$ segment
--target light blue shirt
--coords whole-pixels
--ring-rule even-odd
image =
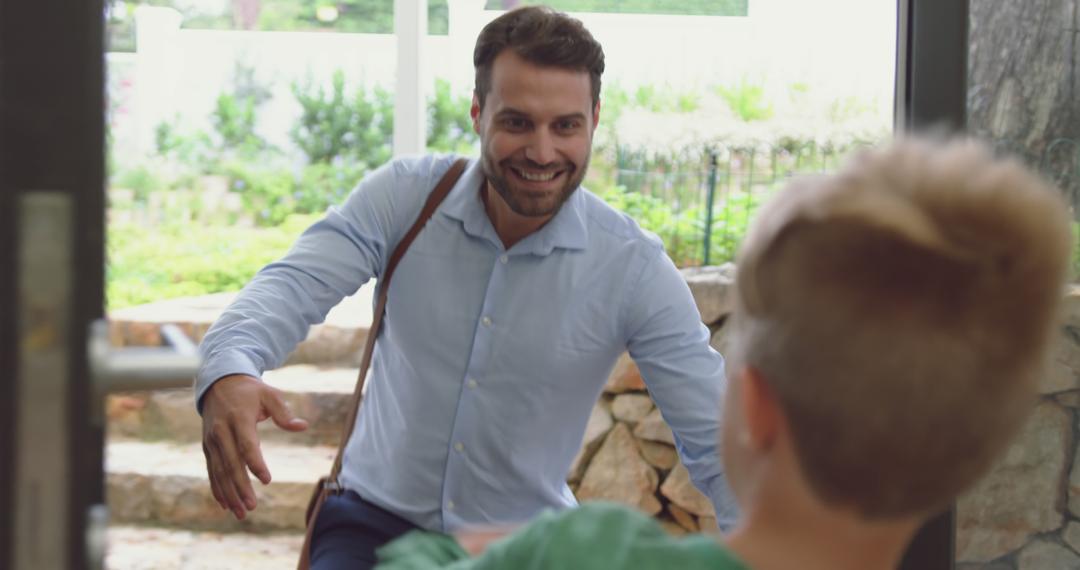
[[[564,480],[582,441],[588,417],[620,353],[628,350],[676,439],[678,453],[696,485],[713,500],[722,527],[734,520],[735,507],[723,477],[717,446],[720,404],[725,383],[722,358],[713,348],[685,280],[670,261],[658,239],[581,187],[546,225],[506,250],[486,214],[479,192],[484,178],[479,161],[473,159],[455,187],[402,258],[389,290],[385,321],[373,355],[364,403],[344,457],[341,483],[370,501],[429,530],[449,532],[474,523],[520,523],[547,507],[562,508],[576,503]],[[394,247],[415,220],[428,194],[456,157],[430,156],[396,160],[369,174],[345,202],[307,230],[284,258],[263,268],[207,333],[201,347],[204,363],[195,387],[198,402],[214,380],[236,372],[255,376],[280,365],[291,350],[339,301],[382,272]]]

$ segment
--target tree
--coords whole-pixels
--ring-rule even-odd
[[[991,141],[1002,150],[1016,154],[1051,177],[1070,198],[1075,210],[1080,196],[1080,68],[1080,0],[971,0],[969,59],[968,118],[969,130],[978,137]]]

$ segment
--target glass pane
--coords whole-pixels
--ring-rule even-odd
[[[562,3],[590,6],[580,17],[603,45],[607,56],[600,122],[587,186],[660,236],[677,266],[718,265],[732,260],[752,215],[762,200],[794,174],[833,170],[851,151],[887,138],[892,131],[894,88],[896,4],[890,1],[831,0],[811,3],[790,0],[743,3],[705,0],[685,3],[683,9],[730,16],[671,15],[671,3],[568,0]],[[640,14],[640,5],[653,5],[654,14]],[[630,11],[631,4],[635,13],[607,12],[612,6]]]
[[[215,315],[258,269],[284,254],[297,235],[391,155],[397,49],[391,0],[113,0],[108,13],[109,161],[108,302],[116,339],[126,344],[154,343],[156,322],[179,319],[197,339]],[[896,0],[558,0],[552,4],[581,19],[605,48],[601,117],[585,186],[659,234],[678,266],[717,265],[731,261],[758,203],[795,174],[833,170],[852,151],[890,137],[894,102]],[[302,441],[265,429],[267,463],[283,472],[266,491],[281,502],[264,501],[251,519],[238,524],[212,502],[199,448],[200,424],[188,393],[116,396],[109,403],[109,494],[114,524],[109,568],[156,567],[184,557],[207,556],[227,566],[226,553],[249,557],[233,566],[290,567],[295,561],[308,486],[324,472],[340,427],[342,400],[356,377],[344,358],[317,361],[322,367],[285,366],[282,373],[290,404],[313,421]],[[469,115],[474,77],[471,53],[479,29],[522,0],[428,0],[429,30],[423,49],[428,150],[477,156],[479,148]],[[669,529],[695,530],[716,527],[713,517],[668,506],[658,515]],[[352,300],[342,322],[320,331],[338,349],[351,350],[353,337],[334,332],[354,331],[365,302]],[[666,442],[651,446],[657,479],[672,475],[675,450]],[[576,487],[604,432],[595,435],[571,482]],[[638,403],[652,409],[642,385],[623,386]],[[603,413],[613,405],[614,393],[604,393]],[[313,382],[323,383],[328,393],[308,391]],[[721,320],[708,323],[718,334]]]
[[[1066,198],[1075,219],[1080,193],[1080,84],[1076,66],[1080,53],[1080,4],[1074,0],[971,0],[968,105],[969,131],[990,142],[1003,153],[1019,157],[1054,182]],[[1052,360],[1042,379],[1041,398],[1028,425],[1000,463],[975,489],[960,500],[957,509],[957,561],[962,569],[1063,568],[1080,566],[1080,525],[1075,521],[1080,512],[1080,473],[1075,464],[1076,407],[1080,406],[1080,324],[1076,292],[1069,289],[1066,320]]]

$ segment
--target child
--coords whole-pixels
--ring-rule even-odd
[[[861,155],[839,174],[796,181],[763,206],[740,251],[729,367],[731,382],[723,408],[723,458],[743,517],[724,542],[704,535],[671,538],[651,519],[621,506],[599,503],[541,516],[472,559],[452,537],[413,534],[380,550],[383,568],[552,569],[880,569],[895,568],[917,528],[982,476],[1024,421],[1034,399],[1037,377],[1058,316],[1072,240],[1063,202],[1054,191],[1013,161],[999,161],[972,141],[941,144],[909,140]]]

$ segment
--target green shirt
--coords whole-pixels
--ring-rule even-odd
[[[633,569],[638,570],[665,570],[675,568],[682,570],[750,570],[715,538],[699,534],[676,537],[669,535],[655,520],[629,508],[611,503],[596,502],[558,513],[547,511],[511,535],[491,544],[480,557],[471,558],[451,536],[415,531],[380,548],[378,570],[422,570],[436,568],[463,570],[507,569],[514,570],[546,570],[550,569],[601,570]]]

